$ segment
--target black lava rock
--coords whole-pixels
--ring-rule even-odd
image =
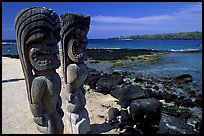
[[[177,106],[180,106],[182,100],[186,98],[185,96],[179,96],[174,100],[174,104]]]
[[[111,95],[116,98],[119,99],[119,104],[120,104],[122,108],[127,108],[130,104],[132,100],[143,98],[146,98],[146,96],[143,89],[140,87],[136,85],[129,85],[125,86],[121,87],[123,88],[117,87],[113,90],[111,91]]]
[[[194,102],[200,107],[202,107],[202,94],[199,94],[196,98],[196,100]]]
[[[136,120],[134,121],[139,121],[140,123],[141,119],[143,122],[144,117],[147,113],[152,111],[157,112],[161,112],[162,108],[162,103],[157,100],[158,99],[152,98],[148,98],[150,99],[143,99],[133,100],[131,103],[130,108],[130,112],[131,116]]]
[[[193,127],[189,125],[183,120],[176,117],[170,116],[166,114],[162,114],[162,118],[161,118],[159,126],[159,131],[158,129],[157,134],[197,134],[195,133],[197,132],[193,131]]]
[[[195,124],[195,129],[199,131],[200,134],[202,134],[202,130],[203,132],[202,127],[202,120],[200,121]]]
[[[169,103],[175,100],[178,96],[176,94],[172,94],[171,92],[171,94],[167,93],[166,95],[165,93],[165,99],[164,97],[165,102]]]
[[[96,91],[102,93],[106,94],[110,93],[111,90],[113,86],[120,84],[124,83],[123,82],[123,77],[121,76],[106,76],[101,78],[97,81],[96,85],[97,87]]]
[[[191,111],[189,109],[179,108],[180,107],[166,106],[168,107],[164,107],[162,110],[162,113],[167,114],[171,116],[177,117],[181,119],[182,119],[187,122],[188,119],[191,115]]]
[[[137,76],[134,81],[135,82],[137,83],[146,81],[146,80],[139,76]]]
[[[165,98],[165,94],[167,94],[160,91],[152,91],[152,89],[148,89],[150,88],[146,89],[145,88],[145,93],[148,98],[154,97],[155,98],[159,100],[163,100]]]
[[[128,110],[123,110],[125,109],[121,110],[121,122],[128,126],[132,126],[132,128],[135,124],[133,120],[128,112]]]
[[[189,98],[182,100],[180,106],[187,107],[191,107],[192,108],[196,106],[196,104]]]
[[[116,108],[111,108],[108,112],[109,123],[110,122],[117,122],[117,120],[118,122],[117,117],[120,116],[120,111]]]
[[[192,76],[189,74],[185,74],[181,75],[175,78],[174,80],[177,84],[181,84],[191,82],[193,81]]]
[[[138,130],[138,129],[131,127],[127,127],[125,131],[120,133],[121,134],[142,134],[141,131]]]
[[[94,69],[88,69],[88,75],[84,83],[85,85],[89,85],[91,89],[95,89],[96,87],[96,82],[103,76],[100,74],[101,73]]]

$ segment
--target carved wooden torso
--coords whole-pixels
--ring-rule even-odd
[[[31,92],[32,94],[36,93],[40,93],[38,95],[39,97],[35,97],[36,95],[32,95],[34,98],[33,99],[41,98],[41,103],[43,108],[43,112],[46,113],[50,114],[54,112],[56,109],[52,107],[56,107],[58,97],[60,93],[61,89],[60,78],[58,74],[53,72],[52,74],[47,75],[43,76],[39,76],[35,77],[32,83],[34,85],[39,88],[41,92],[37,92],[36,89],[32,89]],[[42,95],[42,97],[39,96],[40,95]]]
[[[67,68],[67,82],[73,86],[73,88],[79,88],[84,82],[87,77],[88,72],[87,67],[85,64],[70,64]]]

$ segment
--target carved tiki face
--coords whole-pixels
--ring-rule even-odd
[[[77,13],[65,13],[60,16],[62,28],[61,31],[61,39],[62,47],[64,51],[64,55],[65,59],[69,58],[72,61],[76,63],[85,61],[87,58],[86,49],[88,42],[87,34],[89,30],[90,20],[90,16]]]
[[[72,33],[72,38],[69,39],[67,47],[68,47],[67,50],[67,54],[70,59],[75,62],[82,62],[86,60],[87,59],[87,55],[85,51],[88,42],[87,33],[89,31],[81,28],[76,28],[74,29],[73,29],[71,33]]]
[[[29,59],[32,66],[35,70],[41,71],[46,70],[57,69],[60,65],[60,61],[58,58],[58,47],[57,45],[58,41],[56,37],[52,31],[44,31],[43,33],[39,32],[38,35],[42,35],[43,36],[38,38],[40,39],[35,39],[35,41],[30,41],[29,45],[27,46],[29,47],[28,50]]]
[[[60,38],[59,31],[60,33],[60,23],[59,16],[51,9],[50,9],[43,7],[30,7],[32,8],[27,8],[20,11],[18,15],[16,17],[15,24],[15,28],[17,37],[17,41],[18,49],[21,60],[25,59],[26,63],[22,63],[29,66],[36,71],[42,71],[46,70],[55,69],[59,67],[60,66],[60,62],[58,58],[57,59],[58,49],[57,43],[59,42]],[[28,70],[30,69],[25,69]]]
[[[30,89],[31,91],[31,86],[34,74],[32,70],[36,71],[37,70],[39,71],[53,69],[58,68],[60,63],[59,60],[56,60],[57,44],[60,39],[60,38],[59,34],[61,25],[60,24],[59,16],[51,9],[44,7],[29,7],[31,8],[26,8],[20,11],[16,16],[14,24],[16,36],[17,46],[18,52],[22,67],[25,78],[28,96],[29,102],[32,103]]]

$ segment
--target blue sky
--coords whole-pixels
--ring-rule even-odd
[[[96,39],[113,37],[126,36],[140,34],[153,34],[160,33],[179,32],[202,31],[202,2],[2,2],[2,39],[15,39],[14,27],[14,20],[16,15],[21,9],[34,6],[44,6],[53,9],[58,15],[62,14],[66,12],[75,12],[90,15],[91,17],[91,23],[90,30],[88,34],[88,39]]]

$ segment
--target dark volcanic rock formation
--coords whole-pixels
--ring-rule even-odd
[[[123,77],[121,76],[106,76],[101,78],[97,81],[96,86],[97,86],[96,91],[102,93],[107,94],[108,92],[109,94],[113,86],[123,83]]]
[[[180,119],[176,117],[171,116],[164,114],[162,114],[162,118],[161,118],[159,126],[159,131],[158,129],[157,134],[195,134],[194,130],[193,132],[193,127],[188,125],[187,125],[185,121]]]
[[[113,90],[111,91],[111,95],[116,98],[119,99],[119,104],[122,106],[120,107],[127,108],[129,106],[132,101],[133,100],[142,98],[146,98],[146,96],[143,89],[136,85],[126,85],[128,86],[120,87],[122,88],[117,87]]]
[[[150,98],[148,99],[142,99],[134,100],[131,102],[130,109],[130,113],[133,118],[140,120],[144,118],[144,117],[147,113],[152,111],[157,112],[161,112],[163,106],[161,105],[163,104],[156,99],[154,98]]]

